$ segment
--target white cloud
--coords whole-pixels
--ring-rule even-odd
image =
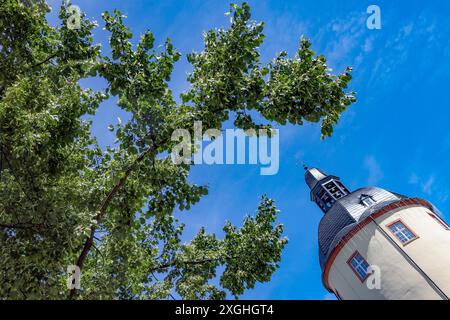
[[[412,23],[407,25],[402,28],[402,33],[403,31],[404,36],[409,36],[411,33],[413,29],[413,25]]]
[[[435,174],[430,174],[426,180],[422,178],[413,172],[410,175],[408,183],[412,185],[418,186],[424,194],[431,196],[431,195],[439,200],[439,202],[444,203],[450,198],[450,193],[448,188],[441,183],[435,178]]]
[[[431,195],[432,188],[434,184],[435,180],[434,176],[432,174],[427,180],[426,182],[422,184],[422,191],[426,194]]]
[[[354,15],[347,19],[338,19],[331,22],[323,31],[327,32],[331,29],[335,34],[334,41],[330,42],[327,49],[327,58],[330,64],[338,65],[344,61],[346,65],[351,64],[348,60],[352,50],[358,46],[360,38],[363,34],[364,30],[361,26],[364,26],[364,17],[353,14]]]
[[[449,194],[445,192],[439,195],[439,201],[443,203],[444,203],[448,200],[449,196]]]
[[[371,37],[372,38],[367,38],[364,43],[363,48],[364,52],[368,53],[372,51],[373,47],[373,38]]]
[[[415,185],[419,183],[419,178],[415,173],[411,173],[408,183],[411,184]]]
[[[367,169],[369,174],[368,177],[367,181],[369,185],[376,185],[384,176],[384,174],[379,164],[374,156],[366,156],[363,164],[365,169]]]

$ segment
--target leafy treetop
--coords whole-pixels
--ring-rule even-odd
[[[61,6],[59,27],[51,27],[44,18],[49,9],[45,1],[3,0],[0,6],[0,167],[0,297],[10,299],[50,298],[111,299],[165,299],[177,294],[184,299],[214,299],[226,297],[227,292],[236,297],[259,282],[269,281],[280,262],[282,250],[286,243],[273,200],[263,196],[254,217],[247,216],[241,228],[228,223],[223,227],[224,237],[220,239],[203,229],[188,243],[181,242],[184,227],[175,216],[175,210],[188,210],[207,193],[207,187],[188,183],[189,164],[174,165],[167,155],[175,144],[170,138],[173,130],[181,128],[192,130],[194,121],[202,121],[206,127],[220,129],[223,122],[233,116],[236,127],[247,129],[286,123],[320,122],[323,136],[330,136],[341,114],[354,100],[353,94],[345,92],[350,79],[350,69],[337,76],[330,74],[324,57],[315,55],[308,40],[302,38],[296,55],[290,59],[284,51],[266,66],[261,63],[258,49],[264,41],[263,23],[250,22],[250,7],[246,4],[230,6],[231,23],[228,28],[208,31],[204,36],[204,51],[186,56],[194,70],[188,77],[191,87],[177,104],[168,86],[174,63],[182,57],[168,38],[161,50],[154,49],[154,35],[149,31],[142,35],[137,45],[131,43],[132,35],[119,11],[103,13],[105,27],[110,36],[111,56],[103,55],[99,46],[93,43],[92,32],[96,24],[82,15],[80,28],[72,30],[66,26],[70,15],[66,5]],[[116,96],[118,106],[130,114],[129,121],[109,127],[116,135],[116,144],[102,149],[90,132],[91,118],[104,100]],[[68,292],[66,267],[76,263],[82,270],[81,289]],[[82,88],[78,81],[90,77],[104,78],[109,86],[103,91]],[[255,123],[251,116],[258,113],[268,123]],[[220,278],[220,284],[213,284],[216,277]]]

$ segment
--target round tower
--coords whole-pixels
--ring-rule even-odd
[[[450,275],[448,268],[450,261],[450,228],[438,214],[434,206],[427,201],[417,198],[411,198],[376,187],[366,187],[350,192],[337,176],[328,175],[316,168],[306,169],[305,180],[311,191],[311,200],[317,204],[324,214],[320,222],[318,231],[319,251],[319,260],[322,271],[322,280],[325,288],[336,295],[338,299],[441,299],[448,300],[450,296]]]

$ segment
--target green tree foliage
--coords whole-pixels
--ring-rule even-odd
[[[344,92],[351,78],[349,69],[337,76],[329,74],[324,56],[315,56],[308,40],[302,38],[297,54],[291,59],[283,52],[266,67],[260,62],[258,48],[263,42],[263,24],[250,22],[250,10],[247,4],[231,5],[229,29],[212,30],[204,34],[204,51],[187,56],[194,69],[188,78],[191,88],[177,104],[169,88],[169,83],[174,64],[181,57],[168,38],[162,49],[154,49],[154,35],[147,31],[136,46],[131,43],[132,32],[125,26],[121,12],[103,13],[104,27],[110,33],[111,54],[107,57],[93,41],[92,30],[97,26],[83,16],[79,30],[67,28],[69,13],[65,4],[60,7],[60,27],[51,27],[44,18],[49,9],[45,1],[3,0],[0,5],[0,299],[62,299],[67,298],[92,299],[166,299],[176,293],[183,298],[200,299],[225,298],[227,292],[236,297],[259,282],[269,281],[280,261],[282,250],[286,243],[273,200],[263,196],[254,217],[245,218],[242,228],[226,223],[222,240],[202,229],[190,242],[182,242],[183,226],[173,214],[179,210],[188,210],[207,193],[207,187],[188,183],[189,165],[174,165],[167,155],[174,145],[170,138],[174,129],[183,128],[193,130],[193,121],[203,121],[204,127],[219,128],[231,116],[235,118],[235,125],[243,129],[287,123],[321,122],[323,136],[330,136],[340,114],[354,99],[351,93]],[[130,121],[109,127],[116,135],[116,144],[102,150],[90,131],[90,118],[107,97],[116,97],[118,106],[130,114]],[[68,292],[66,267],[76,263],[82,270],[81,289]],[[107,81],[107,89],[100,92],[80,87],[79,80],[96,76]],[[268,123],[255,123],[249,113],[257,113]]]

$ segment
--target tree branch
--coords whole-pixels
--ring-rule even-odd
[[[42,225],[29,223],[20,223],[6,224],[0,223],[0,228],[13,229],[29,229],[38,228],[42,227]]]
[[[217,262],[224,258],[224,257],[220,257],[216,258],[207,258],[198,260],[180,261],[182,262],[177,261],[173,261],[165,264],[163,264],[151,269],[150,270],[151,273],[156,272],[159,270],[165,269],[171,267],[172,267],[178,264],[191,265],[196,265],[214,262]],[[225,257],[227,259],[232,259],[232,257]]]
[[[48,62],[52,59],[56,57],[57,57],[57,56],[59,52],[59,50],[53,54],[49,56],[45,59],[44,60],[33,65],[28,69],[33,69],[42,65]]]
[[[141,154],[135,161],[125,172],[123,176],[110,191],[107,196],[102,203],[95,218],[97,225],[101,222],[105,214],[106,210],[109,206],[114,198],[117,194],[122,188],[125,184],[129,177],[139,164],[144,160],[147,155],[156,150],[155,145],[153,145]],[[91,225],[90,236],[86,240],[83,247],[82,251],[79,256],[76,265],[82,270],[86,258],[89,252],[92,247],[95,234],[97,228],[94,224],[92,227]],[[71,298],[77,293],[75,288],[70,291],[70,296]]]

